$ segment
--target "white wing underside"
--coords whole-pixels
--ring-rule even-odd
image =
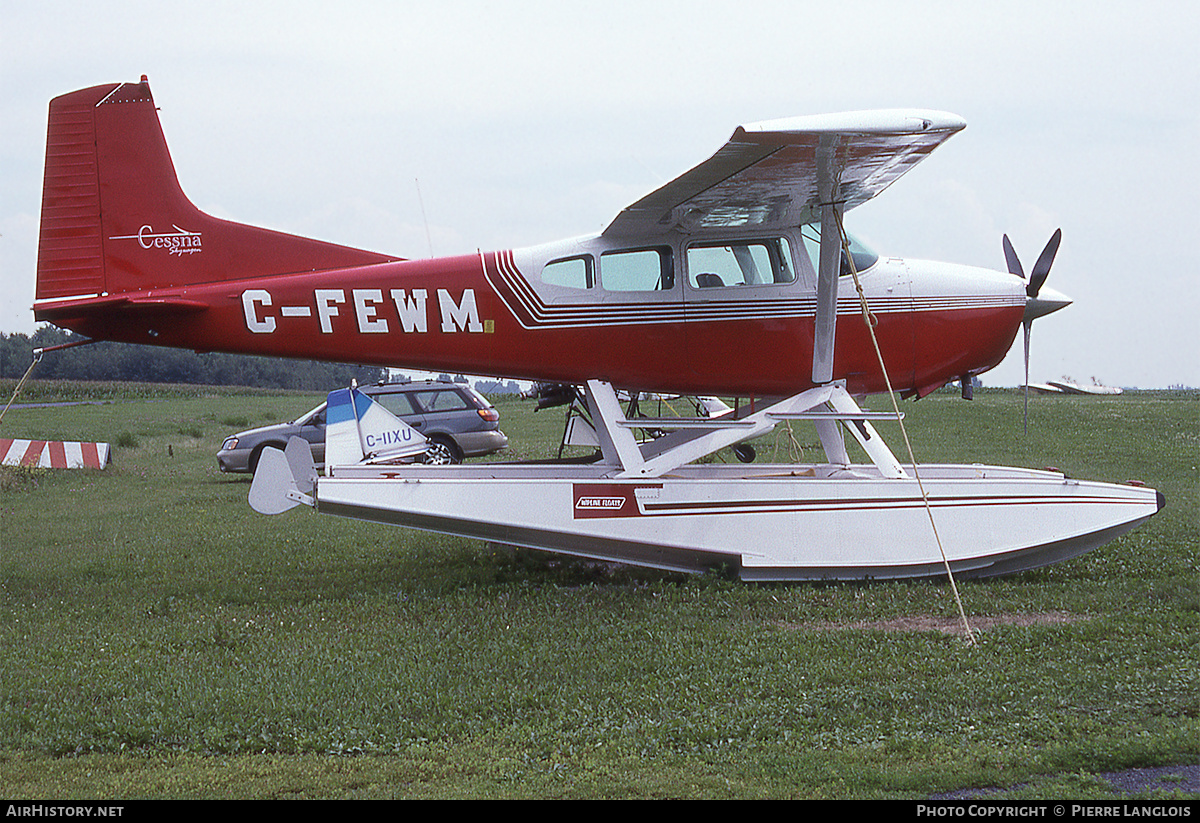
[[[876,196],[966,124],[960,117],[943,112],[916,110],[881,110],[801,117],[761,122],[739,127],[725,145],[709,159],[624,209],[604,231],[604,236],[619,237],[653,234],[673,229],[695,234],[742,229],[757,231],[790,227],[820,220],[820,207],[831,196],[843,212]]]

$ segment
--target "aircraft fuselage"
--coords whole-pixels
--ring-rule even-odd
[[[405,260],[348,268],[147,290],[138,294],[136,308],[66,317],[66,305],[51,307],[53,321],[91,337],[211,351],[312,358],[377,365],[575,383],[596,377],[627,388],[697,394],[786,395],[812,386],[816,268],[799,232],[778,232],[774,235],[699,239],[682,235],[648,246],[629,247],[597,235],[530,248],[428,260]],[[966,374],[984,372],[1001,361],[1019,328],[1025,301],[1022,281],[1010,275],[954,265],[878,258],[859,274],[892,385],[902,391],[923,393]],[[840,277],[835,372],[855,394],[886,391],[852,278]],[[131,255],[179,256],[172,244],[138,241],[129,242]],[[193,245],[203,255],[202,236]]]

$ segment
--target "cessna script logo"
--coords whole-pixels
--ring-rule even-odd
[[[170,232],[156,232],[150,224],[142,226],[136,235],[111,236],[109,240],[136,240],[143,249],[152,250],[156,249],[166,251],[169,255],[178,256],[194,254],[202,251],[202,236],[200,232],[192,232],[175,225],[171,227],[176,231]]]

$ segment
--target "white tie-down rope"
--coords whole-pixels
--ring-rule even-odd
[[[977,644],[967,619],[951,568],[942,545],[929,499],[922,482],[913,451],[875,333],[876,317],[871,311],[860,281],[843,224],[841,210],[834,210],[845,257],[858,294],[863,317],[870,334],[896,416],[898,420],[916,481],[918,485],[954,596],[969,645]]]
[[[2,422],[4,415],[16,400],[24,384],[41,358],[42,350],[35,350],[33,360],[31,364],[21,379],[17,383],[12,396],[2,411],[0,411],[0,422]]]

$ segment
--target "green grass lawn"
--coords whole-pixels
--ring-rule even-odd
[[[1165,492],[1168,507],[1142,528],[1095,552],[1049,569],[958,587],[979,642],[972,648],[953,632],[958,613],[949,587],[940,583],[749,585],[715,576],[685,577],[500,551],[482,543],[321,516],[303,508],[274,518],[257,515],[247,506],[248,479],[218,473],[214,452],[236,429],[294,418],[323,399],[314,395],[180,388],[34,384],[21,399],[112,399],[111,403],[8,411],[0,436],[110,441],[114,463],[106,471],[0,471],[0,794],[12,798],[262,797],[913,798],[969,787],[1003,787],[1003,798],[1108,796],[1096,774],[1124,768],[1195,763],[1200,753],[1198,506],[1200,399],[1196,394],[1140,393],[1111,398],[1032,397],[1029,435],[1022,434],[1020,394],[986,390],[969,404],[946,392],[903,407],[918,460],[1055,466],[1078,478],[1143,481]],[[534,412],[527,401],[497,401],[515,458],[556,453],[561,411]],[[779,433],[758,443],[763,460],[792,447]],[[819,452],[815,434],[796,427],[796,441],[811,459]],[[894,423],[879,426],[899,456],[903,447]]]

